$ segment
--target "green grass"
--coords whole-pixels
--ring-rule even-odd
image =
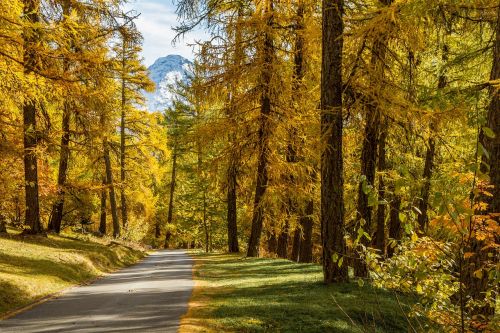
[[[372,287],[368,285],[361,287],[356,283],[350,283],[326,286],[322,282],[321,266],[313,264],[297,264],[287,260],[244,258],[234,255],[210,255],[195,253],[196,264],[195,275],[197,286],[191,300],[189,313],[183,318],[181,332],[337,332],[341,333],[362,332],[427,332],[431,329],[405,315],[414,299],[389,291]]]
[[[0,236],[0,317],[13,310],[20,308],[48,295],[52,294],[74,285],[86,282],[104,274],[134,263],[146,255],[144,251],[138,247],[126,246],[109,240],[75,234],[58,236],[53,234],[46,237],[20,236],[18,231],[9,228],[9,234]]]

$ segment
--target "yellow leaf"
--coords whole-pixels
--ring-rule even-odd
[[[465,253],[464,254],[464,259],[467,259],[475,255],[475,253],[471,252],[467,252]]]

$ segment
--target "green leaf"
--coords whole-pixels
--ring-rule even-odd
[[[338,254],[336,253],[335,252],[332,256],[332,260],[335,264],[338,260]]]
[[[407,221],[406,220],[406,215],[404,213],[400,212],[398,215],[400,220],[403,222]]]
[[[342,267],[344,257],[341,257],[338,262],[338,266],[339,268]]]
[[[485,156],[489,159],[490,157],[489,153],[484,146],[480,143],[479,142],[478,147],[479,152],[478,152],[480,156],[484,155]]]
[[[482,132],[483,132],[486,137],[487,135],[487,137],[492,139],[496,137],[495,133],[494,132],[491,128],[487,127],[482,127]]]

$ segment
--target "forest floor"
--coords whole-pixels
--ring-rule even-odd
[[[33,304],[43,298],[72,286],[89,282],[105,274],[130,265],[138,261],[146,255],[145,250],[132,244],[116,242],[87,235],[76,234],[50,235],[46,237],[21,236],[19,230],[9,228],[8,233],[0,236],[0,319],[10,316],[16,310]]]
[[[194,272],[196,284],[188,313],[182,318],[180,333],[203,332],[336,332],[340,333],[363,332],[428,332],[430,328],[423,328],[424,324],[407,317],[408,308],[414,300],[410,297],[365,285],[361,287],[356,283],[325,286],[322,282],[322,268],[316,264],[298,264],[287,260],[256,258],[245,258],[239,255],[191,253],[196,261]]]

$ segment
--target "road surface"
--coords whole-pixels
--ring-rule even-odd
[[[0,321],[0,332],[120,332],[176,332],[179,327],[181,316],[187,312],[188,302],[194,284],[192,280],[192,260],[184,251],[176,250],[166,250],[153,253],[140,263],[107,276],[90,285],[73,288],[59,296],[7,320]]]

